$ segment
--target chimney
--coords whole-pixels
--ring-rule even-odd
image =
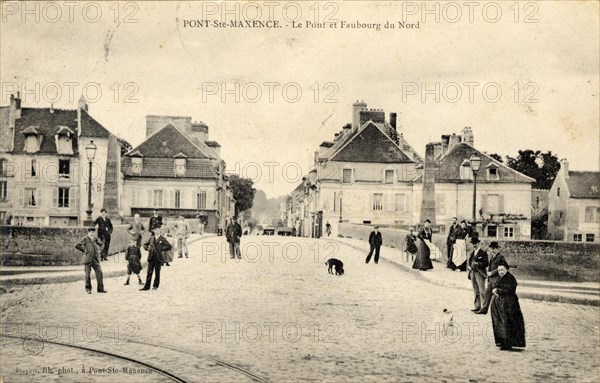
[[[385,112],[380,109],[373,109],[365,110],[367,109],[359,111],[359,126],[365,125],[364,124],[369,121],[373,121],[375,123],[385,123]]]
[[[567,159],[565,158],[564,158],[560,160],[560,169],[563,171],[564,175],[564,179],[569,178],[569,163]]]
[[[353,109],[353,121],[351,127],[354,132],[360,128],[360,112],[361,110],[365,110],[367,109],[367,105],[364,101],[360,101],[360,103],[358,100],[352,105]]]
[[[434,159],[438,159],[443,153],[443,144],[441,143],[433,143],[434,147]]]
[[[448,152],[449,148],[449,143],[450,135],[443,135],[441,136],[442,140],[442,155],[444,155]]]
[[[50,110],[49,111],[50,113],[54,113],[53,103],[51,103]]]
[[[448,149],[448,151],[452,150],[452,148],[461,142],[461,136],[459,136],[453,133],[453,134],[449,136]],[[464,139],[464,135],[462,138]]]
[[[430,219],[432,226],[436,221],[435,190],[435,143],[431,143],[426,145],[425,157],[423,171],[423,190],[420,222],[424,222],[426,219]]]
[[[16,123],[15,120],[21,118],[21,105],[20,92],[16,92],[16,98],[15,96],[11,94],[10,98],[9,119],[9,126],[14,129]]]
[[[200,140],[198,141],[204,142],[208,140],[208,134],[209,130],[208,125],[202,122],[195,122],[190,125],[191,126],[189,134],[194,138]]]
[[[339,139],[340,135],[340,133],[335,133],[334,136],[334,141],[337,141]]]
[[[464,127],[462,131],[462,142],[464,142],[468,144],[473,147],[474,147],[474,136],[471,127]]]
[[[351,124],[346,124],[343,128],[342,132],[342,136],[344,136],[350,133],[351,130],[353,130],[353,125]]]
[[[88,106],[85,99],[82,94],[78,101],[77,116],[77,133],[78,137],[81,136],[82,127],[81,120],[82,122],[81,115],[81,111],[82,109],[86,111],[87,113],[88,109]]]
[[[397,113],[392,112],[391,114],[390,112],[389,122],[393,129],[396,130],[397,130]]]

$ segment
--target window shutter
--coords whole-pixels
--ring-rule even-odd
[[[24,207],[25,205],[24,194],[24,190],[23,188],[19,188],[19,199],[18,203],[20,207]]]
[[[486,194],[482,194],[481,201],[481,207],[484,213],[488,211],[487,199],[487,195]]]
[[[57,187],[55,188],[53,188],[53,207],[56,208],[58,207],[58,197],[59,191]]]
[[[369,203],[367,211],[373,211],[374,209],[374,194],[370,193],[372,194],[369,194],[369,198],[368,203]]]
[[[499,194],[498,197],[498,205],[499,213],[506,213],[504,210],[504,196],[503,194]]]
[[[170,189],[168,192],[168,201],[167,206],[170,207],[174,208],[175,206],[175,193],[173,189]]]
[[[385,194],[384,197],[384,210],[388,212],[394,212],[395,208],[395,203],[394,198],[396,197],[392,194]]]
[[[69,188],[69,208],[74,209],[78,209],[77,203],[78,199],[76,197],[76,189],[74,188]]]
[[[198,195],[197,191],[193,191],[192,194],[192,204],[191,208],[194,209],[196,209],[198,205]]]
[[[153,205],[153,201],[152,199],[153,195],[153,191],[151,190],[147,190],[147,207],[152,207]]]
[[[42,207],[44,206],[43,201],[43,189],[37,189],[37,206]]]

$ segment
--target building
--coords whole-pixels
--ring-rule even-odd
[[[548,239],[582,242],[598,242],[600,227],[600,172],[588,171],[570,171],[568,160],[562,159],[561,167],[548,194]]]
[[[208,140],[208,126],[201,122],[192,122],[191,117],[149,115],[146,119],[146,140],[138,146],[132,149],[123,156],[121,169],[124,179],[124,213],[130,216],[137,213],[148,218],[157,207],[165,217],[175,217],[182,214],[187,218],[198,217],[205,221],[205,229],[210,232],[215,232],[220,228],[224,228],[225,220],[234,214],[234,204],[232,191],[228,184],[225,172],[226,165],[220,156],[220,146],[217,142]]]
[[[445,232],[453,217],[471,222],[473,207],[473,174],[469,160],[472,155],[478,156],[482,162],[477,173],[476,218],[480,237],[503,239],[531,239],[531,185],[535,180],[510,168],[474,147],[474,137],[471,127],[463,128],[462,135],[442,135],[442,142],[427,144],[424,168],[424,176],[417,180],[421,187],[414,185],[415,201],[422,201],[416,206],[421,209],[418,213],[420,223],[428,218],[440,228],[440,232]]]
[[[292,197],[299,202],[296,212],[303,236],[322,237],[325,223],[329,221],[332,225],[332,235],[337,235],[337,225],[332,224],[340,221],[355,223],[368,223],[389,226],[409,225],[414,223],[413,206],[413,181],[420,172],[417,167],[421,159],[398,130],[396,113],[391,113],[387,122],[383,110],[367,109],[367,103],[357,101],[353,106],[353,120],[334,135],[334,140],[322,142],[315,154],[314,167],[304,178]],[[302,198],[297,195],[301,190]]]
[[[120,195],[121,187],[119,174],[121,149],[124,143],[91,116],[85,98],[80,98],[77,109],[33,108],[22,108],[19,94],[10,98],[10,105],[0,109],[2,143],[0,150],[1,173],[0,177],[1,187],[0,214],[4,217],[11,214],[13,225],[59,226],[84,224],[88,208],[88,181],[89,161],[86,155],[85,147],[93,142],[96,148],[92,166],[92,217],[98,216],[101,208],[106,208],[112,217],[120,213]]]
[[[534,239],[542,240],[547,238],[548,224],[548,206],[549,190],[541,189],[532,189],[532,196],[531,207],[532,211],[531,216],[531,222],[532,226],[531,233],[531,238]]]

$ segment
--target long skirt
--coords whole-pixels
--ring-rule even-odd
[[[466,240],[462,239],[457,239],[453,247],[452,260],[452,264],[457,268],[463,271],[466,270],[467,252],[466,244]]]
[[[517,295],[507,295],[505,296],[493,297],[491,305],[491,314],[495,343],[500,346],[511,347],[525,347],[525,328],[523,316],[520,307]]]
[[[426,242],[420,239],[418,241],[418,252],[412,267],[414,269],[422,270],[426,270],[433,269],[433,265],[430,258],[430,251],[429,247]]]

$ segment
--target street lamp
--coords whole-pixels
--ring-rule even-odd
[[[88,160],[89,169],[88,178],[88,209],[86,210],[88,223],[92,223],[92,202],[91,198],[92,194],[92,163],[95,157],[97,146],[93,143],[92,139],[89,144],[85,146],[85,150],[86,156]]]
[[[340,202],[340,214],[339,221],[341,224],[342,220],[342,216],[343,200],[343,191],[341,191],[339,192]]]
[[[473,196],[472,217],[473,227],[476,231],[476,224],[477,220],[476,213],[476,176],[480,168],[482,160],[474,153],[469,160],[470,166],[473,173]]]

